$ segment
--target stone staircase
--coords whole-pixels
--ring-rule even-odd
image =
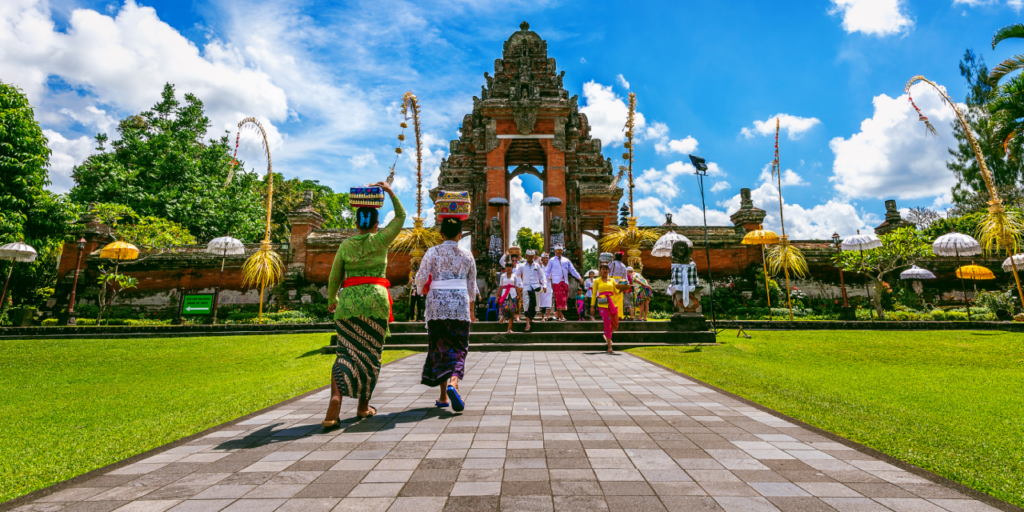
[[[601,322],[568,322],[535,322],[529,333],[523,332],[526,323],[516,323],[513,327],[513,334],[506,334],[507,325],[494,322],[479,322],[471,325],[470,346],[472,351],[551,350],[587,350],[603,351],[606,347],[602,338],[603,327]],[[670,322],[621,322],[619,328],[614,337],[614,345],[616,350],[638,347],[715,344],[717,339],[702,315],[693,314],[689,315],[678,315]],[[428,336],[425,324],[421,322],[397,322],[390,325],[391,335],[385,345],[385,349],[398,350],[425,350],[428,345]],[[334,352],[337,344],[337,335],[332,335],[330,345],[322,349],[324,353]]]

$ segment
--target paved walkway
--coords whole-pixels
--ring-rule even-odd
[[[467,380],[461,386],[469,406],[461,416],[432,408],[437,390],[418,385],[423,355],[413,356],[384,367],[373,402],[381,413],[372,420],[345,423],[344,429],[326,432],[319,427],[329,394],[323,391],[124,467],[109,471],[19,508],[27,512],[168,512],[571,511],[866,511],[991,511],[992,507],[790,423],[675,374],[630,356],[579,352],[471,353]],[[346,401],[341,418],[353,416],[354,401]]]

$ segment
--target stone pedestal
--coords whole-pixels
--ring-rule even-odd
[[[840,308],[839,320],[848,321],[856,321],[856,308],[852,306]]]

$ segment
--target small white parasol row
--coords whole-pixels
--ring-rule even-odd
[[[967,300],[966,289],[963,275],[960,271],[960,257],[977,255],[982,253],[982,248],[980,243],[974,238],[964,234],[955,232],[950,233],[939,237],[932,243],[933,251],[936,255],[950,257],[956,257],[958,270],[957,274],[960,278],[965,302],[967,306],[968,318],[970,321],[971,317],[970,303]]]
[[[3,309],[6,299],[6,292],[13,269],[13,262],[31,262],[35,260],[37,256],[37,251],[33,248],[22,241],[0,245],[0,259],[12,261],[9,267],[2,294],[0,292],[0,310]]]
[[[651,254],[652,257],[672,257],[672,246],[678,242],[685,242],[692,248],[694,243],[686,237],[671,230],[656,241],[652,249]]]
[[[1017,268],[1020,269],[1024,266],[1024,253],[1012,256],[1012,263],[1011,258],[1007,258],[1002,264],[1002,269],[1006,272],[1013,272],[1013,265],[1016,264]]]

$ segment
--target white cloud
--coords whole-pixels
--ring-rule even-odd
[[[783,207],[786,225],[786,233],[792,239],[829,239],[834,231],[844,236],[853,234],[858,230],[871,230],[858,213],[855,207],[847,203],[833,199],[810,208],[805,208],[798,204],[785,203]],[[755,206],[766,211],[766,216],[763,223],[766,228],[781,233],[778,211],[779,206],[777,189],[770,183],[762,180],[762,184],[751,191],[751,198]],[[718,206],[731,213],[739,209],[741,197],[737,194],[730,199],[719,202]]]
[[[962,4],[972,7],[999,4],[998,0],[954,0],[953,3],[954,6]],[[1024,7],[1024,0],[1007,0],[1006,5],[1018,12]],[[966,11],[962,14],[966,15]]]
[[[668,164],[664,170],[650,168],[635,176],[635,190],[640,193],[651,194],[667,199],[671,199],[677,196],[682,190],[676,182],[683,176],[695,176],[695,167],[689,162],[676,161]],[[716,163],[708,162],[708,176],[721,177],[726,175]]]
[[[620,145],[625,141],[625,132],[624,128],[628,111],[626,100],[614,93],[611,86],[605,86],[594,81],[583,84],[583,95],[587,104],[579,109],[585,114],[590,124],[592,137],[600,139],[605,147],[612,147]],[[645,119],[642,113],[636,111],[634,121],[634,130],[638,133],[642,133],[646,125]]]
[[[714,184],[711,189],[711,193],[717,193],[721,191],[728,190],[732,187],[727,181],[721,181]]]
[[[883,36],[906,32],[914,25],[914,21],[906,15],[903,9],[903,0],[832,0],[832,5],[828,12],[833,15],[839,14],[842,18],[842,28],[848,33],[860,32],[869,35]]]
[[[685,138],[676,140],[660,141],[655,144],[655,149],[658,154],[667,154],[672,153],[687,154],[691,154],[695,153],[698,146],[698,141],[690,135]]]
[[[45,128],[43,132],[48,139],[52,153],[50,157],[50,177],[52,185],[48,188],[57,193],[67,193],[74,184],[71,175],[73,167],[81,163],[90,155],[94,153],[94,140],[84,136],[74,139],[68,139],[59,133]]]
[[[786,169],[782,174],[781,180],[783,187],[808,185],[808,183],[797,173],[790,169]],[[771,176],[771,164],[767,164],[763,167],[758,180],[763,183],[769,183],[774,184],[776,179]]]
[[[620,85],[626,89],[630,89],[630,85],[628,81],[626,80],[622,74],[618,74],[617,77],[617,81]]]
[[[776,126],[776,119],[778,119],[780,129],[785,131],[789,140],[794,140],[798,139],[805,133],[822,122],[818,119],[813,117],[807,118],[780,113],[770,117],[766,121],[755,120],[753,123],[753,128],[743,127],[740,134],[747,138],[752,138],[756,135],[768,136],[774,134]]]
[[[947,193],[955,183],[955,176],[945,168],[945,163],[949,157],[947,147],[955,147],[956,141],[952,134],[951,121],[955,118],[952,110],[941,102],[939,94],[924,83],[912,87],[912,94],[918,106],[939,132],[939,137],[929,135],[905,94],[893,99],[883,94],[873,98],[874,116],[861,122],[861,131],[846,139],[839,137],[833,138],[829,145],[835,156],[832,180],[836,191],[846,197],[854,198],[909,199],[935,196]]]
[[[543,212],[540,203],[544,195],[538,191],[528,197],[523,186],[521,177],[518,176],[509,181],[510,202],[509,219],[509,240],[514,240],[516,234],[521,227],[529,227],[534,231],[543,230]]]
[[[660,225],[665,222],[665,213],[673,213],[673,223],[683,226],[692,226],[703,225],[704,220],[703,211],[699,205],[685,204],[678,207],[673,207],[666,204],[658,197],[647,197],[634,201],[634,209],[640,225]],[[708,208],[707,213],[707,221],[709,226],[733,225],[725,211]]]
[[[363,153],[354,155],[349,158],[349,161],[354,168],[361,169],[371,165],[378,165],[375,155],[369,151]]]

